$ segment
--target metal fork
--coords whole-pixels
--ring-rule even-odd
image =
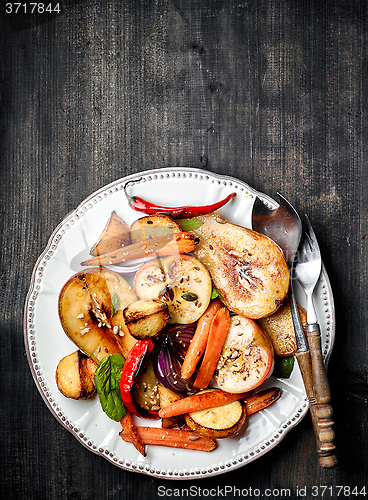
[[[322,264],[320,249],[314,232],[308,217],[305,215],[306,224],[299,248],[298,253],[298,260],[295,269],[295,276],[303,288],[306,295],[307,303],[307,319],[309,324],[318,324],[317,316],[315,310],[313,298],[313,293],[321,272]]]
[[[333,454],[335,447],[333,443],[334,435],[332,428],[333,422],[331,418],[333,411],[330,403],[331,397],[329,385],[324,365],[321,346],[321,335],[313,300],[313,293],[321,272],[322,264],[321,255],[317,239],[307,215],[305,217],[305,228],[298,251],[297,258],[297,263],[294,269],[294,274],[306,294],[307,304],[307,319],[306,332],[310,349],[312,368],[312,374],[315,400],[316,404],[316,415],[319,420],[318,425],[322,426],[324,434],[322,456],[324,456],[328,467],[332,466],[338,461]]]

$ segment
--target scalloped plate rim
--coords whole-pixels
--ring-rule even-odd
[[[31,348],[29,341],[32,334],[28,327],[29,312],[33,310],[32,295],[37,294],[35,290],[37,286],[37,272],[40,268],[40,263],[45,259],[48,252],[54,243],[58,234],[65,225],[92,200],[101,194],[118,185],[142,177],[156,176],[165,173],[184,177],[188,174],[201,175],[227,182],[234,182],[240,185],[254,196],[257,196],[271,207],[277,208],[277,202],[267,195],[253,188],[245,182],[232,176],[224,175],[192,167],[168,167],[146,170],[128,175],[111,182],[95,191],[87,197],[58,224],[49,238],[45,248],[36,261],[32,272],[29,289],[26,297],[23,322],[26,353],[31,372],[37,388],[50,411],[60,424],[65,428],[88,450],[104,458],[114,465],[124,470],[136,472],[163,479],[171,479],[175,480],[208,478],[214,475],[222,474],[239,468],[259,458],[276,446],[286,435],[294,427],[303,419],[308,410],[307,397],[300,401],[300,410],[294,418],[295,422],[280,429],[274,441],[266,446],[256,446],[263,449],[254,449],[233,460],[231,464],[227,463],[220,463],[215,466],[211,465],[207,469],[193,472],[164,469],[159,470],[133,463],[119,461],[113,454],[107,453],[107,450],[94,448],[89,444],[87,438],[79,436],[79,430],[67,420],[63,421],[59,416],[50,399],[46,395],[42,383],[38,380],[40,376],[36,372],[36,367],[31,355]],[[335,311],[331,285],[325,267],[323,266],[320,280],[323,280],[328,293],[331,318],[330,326],[329,341],[324,354],[326,365],[331,354],[335,338]]]

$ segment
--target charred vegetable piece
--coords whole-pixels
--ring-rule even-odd
[[[62,326],[68,337],[75,343],[77,347],[98,363],[106,356],[113,353],[126,354],[119,344],[120,338],[123,342],[124,338],[114,334],[114,322],[120,311],[111,316],[113,302],[117,306],[117,301],[111,299],[116,294],[119,298],[119,307],[124,308],[127,304],[136,300],[137,298],[130,284],[118,274],[110,270],[97,268],[91,268],[81,272],[77,273],[70,278],[61,290],[59,298],[59,315]],[[124,329],[124,319],[120,317],[118,325]]]
[[[266,408],[279,399],[281,395],[282,391],[279,387],[272,387],[258,392],[251,395],[245,399],[246,411],[248,416],[262,410]]]
[[[96,366],[98,365],[88,358],[85,354],[78,350],[64,357],[58,364],[56,372],[56,380],[57,386],[61,393],[66,397],[76,399],[85,399],[93,395],[95,391],[95,386],[93,378],[91,375],[91,362]]]
[[[238,400],[221,406],[193,412],[190,413],[185,416],[185,420],[188,426],[193,430],[205,436],[212,438],[223,438],[234,435],[237,433],[246,421],[246,409],[244,403]]]
[[[135,338],[141,340],[148,338],[153,338],[159,335],[165,327],[170,316],[167,304],[155,299],[149,300],[139,300],[128,305],[123,311],[125,322],[130,334]]]
[[[215,379],[219,387],[225,391],[232,393],[239,393],[252,390],[259,386],[271,375],[274,365],[274,356],[272,343],[267,335],[256,322],[242,316],[236,315],[231,317],[229,331],[221,352],[215,375]]]
[[[294,328],[289,301],[285,300],[281,307],[276,312],[270,316],[256,321],[268,335],[273,343],[274,351],[276,356],[281,357],[290,356],[296,353],[297,347]],[[302,307],[298,305],[298,310],[303,328],[305,328],[307,321],[306,312]]]
[[[259,233],[232,223],[215,213],[198,217],[203,224],[191,233],[200,240],[193,252],[196,257],[203,262],[211,274],[213,285],[220,294],[225,305],[232,311],[249,318],[256,319],[268,316],[277,310],[286,296],[289,286],[289,270],[284,257],[279,247],[269,238]]]
[[[208,341],[211,325],[218,311],[222,305],[220,301],[215,299],[209,305],[205,312],[198,321],[194,335],[185,355],[181,369],[181,375],[184,380],[188,380],[193,375],[202,356],[205,351]]]
[[[216,313],[210,326],[208,339],[203,359],[198,370],[197,375],[193,384],[193,387],[198,388],[206,388],[209,384],[213,376],[228,332],[230,321],[230,315],[229,310],[225,307],[221,307]]]
[[[120,420],[121,426],[122,424],[123,431],[129,438],[131,442],[138,451],[144,456],[146,455],[145,447],[138,433],[137,427],[135,425],[131,414],[127,411],[126,415]]]
[[[213,408],[218,406],[222,406],[231,402],[247,398],[251,394],[250,392],[235,394],[228,393],[220,389],[212,389],[210,390],[203,390],[179,400],[175,401],[166,407],[161,409],[159,413],[161,418],[165,418]]]
[[[148,357],[154,347],[154,342],[149,339],[137,341],[129,353],[124,365],[121,376],[120,388],[122,400],[129,411],[134,415],[145,418],[158,418],[158,411],[149,411],[138,405],[135,396],[135,394],[137,379],[144,363],[148,361]]]
[[[190,430],[178,429],[137,426],[137,431],[140,438],[144,445],[155,445],[187,449],[208,452],[213,451],[216,447],[216,441],[212,439],[199,434]],[[119,434],[122,439],[127,442],[132,442],[131,438],[123,429]]]

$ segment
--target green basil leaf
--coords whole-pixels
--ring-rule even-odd
[[[212,300],[218,298],[221,300],[222,298],[219,292],[214,288],[212,288],[211,298]]]
[[[96,370],[94,378],[95,384],[103,411],[113,420],[120,421],[125,415],[127,411],[125,406],[122,401],[120,390],[120,382],[122,370],[126,359],[121,354],[114,353],[103,358]]]
[[[111,317],[113,317],[118,311],[120,307],[120,300],[119,296],[115,291],[111,299]]]
[[[176,221],[184,232],[188,232],[194,230],[198,228],[203,224],[199,219],[195,218],[185,218],[181,219],[177,219]]]
[[[294,364],[295,359],[294,356],[289,356],[287,357],[282,358],[276,357],[275,360],[275,365],[274,369],[273,374],[276,378],[289,378],[293,370]]]

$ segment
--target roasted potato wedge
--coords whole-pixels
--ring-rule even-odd
[[[193,251],[194,255],[205,265],[210,272],[215,289],[220,293],[224,303],[231,311],[249,318],[256,319],[268,316],[276,311],[282,303],[288,291],[289,285],[289,272],[287,264],[279,247],[269,238],[252,230],[233,224],[216,214],[216,213],[197,217],[204,224],[191,232],[200,241]]]
[[[275,355],[279,357],[285,357],[290,356],[296,353],[297,347],[289,300],[287,298],[280,308],[275,313],[268,317],[257,320],[257,322],[268,335],[272,341]],[[299,314],[303,328],[305,328],[307,321],[306,311],[302,307],[298,305]]]
[[[161,384],[158,384],[158,391],[160,404],[160,408],[163,408],[176,401],[183,398],[183,395],[175,392],[165,387]],[[178,416],[170,417],[161,419],[162,427],[165,428],[171,428],[176,426],[182,422],[184,416],[180,415]]]
[[[108,354],[117,353],[123,354],[118,340],[119,336],[113,334],[114,328],[111,319],[111,314],[117,310],[136,300],[136,296],[132,288],[126,280],[113,271],[97,268],[90,268],[83,272],[77,273],[68,280],[61,291],[59,298],[59,315],[63,329],[68,336],[77,346],[97,363]],[[111,307],[113,302],[116,308]]]
[[[225,438],[236,434],[246,421],[246,409],[244,403],[238,400],[221,406],[193,412],[185,415],[186,424],[193,430],[205,436],[213,438]]]
[[[160,334],[165,327],[170,317],[169,310],[167,304],[156,299],[152,299],[148,300],[139,300],[132,303],[123,310],[123,314],[126,326],[130,334],[137,339],[142,340],[155,337]]]
[[[75,399],[86,399],[94,394],[95,390],[95,386],[93,377],[94,371],[97,367],[97,363],[95,363],[82,352],[78,350],[64,357],[58,364],[56,371],[56,380],[57,386],[60,391],[65,397]],[[90,366],[93,362],[94,367]]]
[[[113,211],[104,229],[96,242],[90,250],[90,255],[96,256],[104,254],[130,244],[130,230],[128,224]]]
[[[133,222],[130,228],[131,239],[132,243],[144,241],[153,238],[157,238],[168,234],[174,236],[174,233],[181,233],[182,231],[181,227],[170,217],[163,215],[151,215],[149,216],[143,217]]]

